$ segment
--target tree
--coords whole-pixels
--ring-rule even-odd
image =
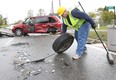
[[[2,25],[7,25],[7,18],[3,18],[2,21]]]
[[[7,25],[7,18],[4,18],[1,14],[0,16],[0,28],[2,24],[3,25]]]
[[[98,8],[98,10],[99,12],[104,11],[104,8]]]
[[[103,11],[101,15],[101,17],[104,23],[104,24],[108,25],[106,24],[112,24],[113,18],[114,18],[114,14],[111,10],[110,12],[108,11]]]
[[[94,12],[89,12],[88,14],[94,19],[95,19],[96,15]]]
[[[30,9],[27,14],[27,17],[32,17],[33,15],[33,10]]]
[[[46,15],[45,14],[45,10],[43,9],[39,9],[37,15],[38,16]]]
[[[109,11],[104,8],[98,8],[97,13],[98,13],[97,16],[99,16],[99,22],[101,25],[105,25],[112,24],[114,16],[114,13],[111,11]]]
[[[2,24],[2,18],[3,18],[1,14],[0,17],[0,28]]]

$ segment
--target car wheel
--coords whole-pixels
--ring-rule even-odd
[[[17,28],[15,31],[15,35],[18,36],[22,36],[23,34],[23,33],[22,29]]]
[[[60,53],[62,53],[68,49],[72,44],[74,40],[74,38],[71,34],[67,33],[65,33],[63,34],[56,39],[53,44],[52,47],[55,52],[59,54]]]

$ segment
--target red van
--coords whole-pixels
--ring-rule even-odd
[[[39,16],[35,17],[27,18],[24,22],[14,25],[12,31],[16,36],[20,36],[24,35],[25,36],[29,33],[50,33],[55,34],[57,32],[61,32],[61,28],[62,24],[60,20],[57,16]]]

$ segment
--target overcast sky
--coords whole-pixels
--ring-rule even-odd
[[[52,0],[0,0],[0,14],[4,15],[3,16],[3,17],[7,17],[8,18],[8,22],[11,23],[13,22],[21,19],[21,20],[25,19],[26,16],[27,18],[27,14],[28,10],[31,10],[29,9],[33,10],[34,15],[36,15],[36,14],[41,7],[43,9],[47,12],[45,13],[49,13],[51,9],[51,2]],[[116,6],[116,0],[61,0],[61,5],[66,7],[67,8],[73,8],[74,6],[78,6],[78,1],[80,1],[84,8],[86,12],[88,12],[92,11],[92,12],[96,10],[100,7],[104,7],[105,5],[108,6]],[[54,3],[54,12],[56,12],[59,5],[59,0],[53,0]]]

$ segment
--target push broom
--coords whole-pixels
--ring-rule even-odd
[[[114,60],[112,56],[108,51],[108,50],[105,46],[97,31],[96,30],[95,28],[94,30],[95,32],[102,44],[107,53],[106,55],[107,57],[108,63],[112,65],[113,63],[114,65]],[[84,12],[86,11],[84,9],[80,2],[78,2]]]

